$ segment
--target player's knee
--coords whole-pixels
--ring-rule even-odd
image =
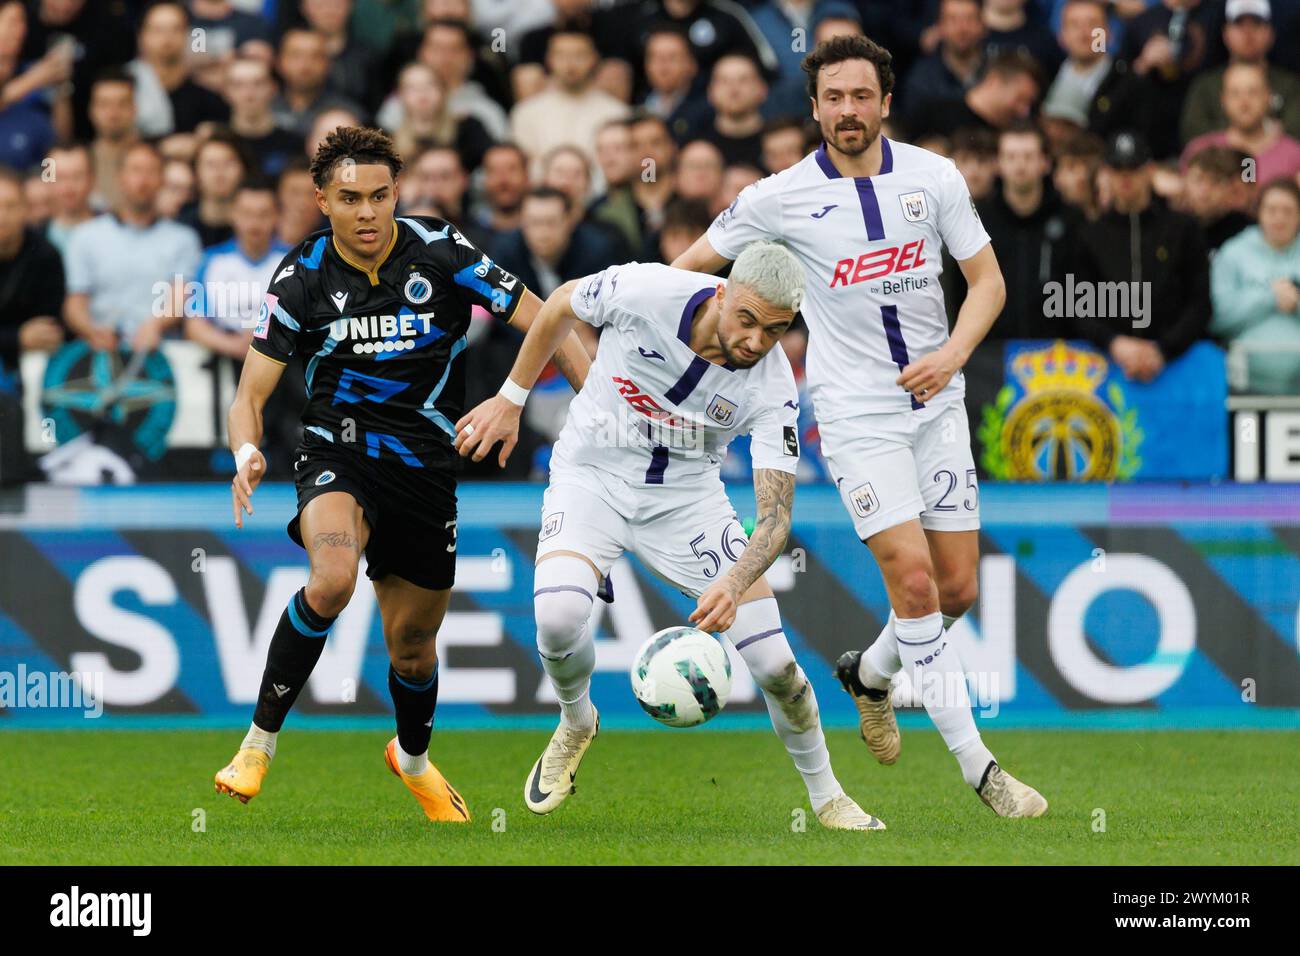
[[[903,570],[896,578],[895,591],[902,606],[895,609],[900,617],[917,617],[934,612],[936,586],[931,572],[928,566],[916,564]]]
[[[973,606],[978,597],[978,584],[976,576],[972,574],[939,582],[939,592],[941,609],[944,614],[958,618]]]
[[[551,655],[568,653],[579,638],[592,610],[591,600],[577,591],[560,590],[537,595],[534,599],[534,605],[538,647],[541,652]]]
[[[354,591],[357,577],[357,569],[355,565],[350,566],[340,563],[318,567],[313,566],[307,587],[307,599],[312,609],[323,617],[335,617],[346,607]]]

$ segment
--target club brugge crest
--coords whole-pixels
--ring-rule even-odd
[[[928,216],[928,209],[924,192],[918,191],[904,194],[899,197],[905,219],[910,222],[917,222],[924,221]]]
[[[558,532],[562,526],[564,512],[555,512],[544,519],[539,535],[539,541],[544,540],[552,536]]]
[[[715,394],[706,411],[708,416],[722,426],[729,427],[733,424],[736,415],[737,405],[719,394]]]
[[[869,481],[849,492],[849,500],[854,511],[859,517],[867,518],[879,508],[879,502]]]
[[[434,292],[431,282],[423,277],[419,272],[412,272],[404,288],[404,295],[413,305],[421,305],[428,301]]]

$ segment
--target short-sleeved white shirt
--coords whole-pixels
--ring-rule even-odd
[[[914,407],[912,398],[895,383],[902,367],[943,345],[948,340],[948,321],[940,284],[942,244],[959,262],[975,255],[989,242],[963,178],[951,160],[929,151],[882,138],[882,166],[878,176],[844,178],[831,163],[824,145],[794,166],[747,187],[730,207],[718,216],[707,233],[711,246],[721,255],[733,260],[753,240],[780,240],[803,262],[808,280],[802,311],[809,328],[807,371],[809,389],[819,421],[832,421],[866,412],[899,411]],[[965,392],[960,371],[931,403],[958,401]]]
[[[774,348],[750,369],[736,369],[708,362],[689,346],[694,311],[716,293],[719,278],[654,264],[628,263],[580,279],[570,300],[579,319],[603,330],[597,354],[581,392],[574,398],[552,457],[553,476],[572,468],[600,468],[636,485],[671,488],[717,483],[727,445],[735,435],[750,434],[753,468],[796,472],[798,460],[798,394],[791,367],[781,347]]]

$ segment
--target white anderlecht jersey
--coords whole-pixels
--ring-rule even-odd
[[[941,347],[948,339],[947,317],[940,284],[942,243],[957,261],[971,258],[989,242],[961,174],[949,159],[918,147],[882,139],[882,167],[877,176],[852,178],[838,174],[823,146],[794,166],[745,188],[731,207],[719,215],[706,234],[717,253],[733,260],[748,243],[762,239],[783,241],[799,258],[806,269],[807,289],[801,312],[810,330],[806,373],[818,421],[832,421],[867,412],[897,411],[920,406],[895,382],[903,366]],[[964,379],[959,371],[933,402],[957,401],[964,395]]]
[[[729,443],[735,435],[751,434],[753,467],[795,473],[798,460],[798,393],[788,359],[778,345],[749,370],[709,363],[689,347],[692,322],[697,307],[715,295],[719,278],[654,264],[628,263],[580,279],[570,299],[579,319],[603,330],[597,354],[581,392],[574,399],[553,454],[552,471],[556,476],[571,468],[599,467],[639,486],[680,487],[720,481],[719,469]]]

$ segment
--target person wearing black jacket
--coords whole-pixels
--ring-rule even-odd
[[[1094,307],[1106,300],[1101,283],[1126,283],[1129,307],[1123,315],[1102,315],[1100,307],[1089,309],[1090,315],[1079,315],[1077,294],[1074,320],[1077,334],[1107,351],[1128,378],[1148,383],[1158,376],[1166,363],[1182,354],[1197,340],[1207,335],[1210,312],[1207,251],[1201,229],[1194,218],[1175,212],[1153,194],[1149,148],[1138,133],[1123,130],[1109,139],[1101,172],[1106,210],[1096,221],[1080,224],[1073,266],[1073,282],[1065,285],[1066,298],[1091,283]]]
[[[998,181],[991,194],[976,207],[991,241],[1006,280],[1007,300],[988,337],[1001,339],[1065,337],[1071,332],[1063,318],[1047,316],[1044,307],[1045,286],[1052,281],[1063,281],[1068,267],[1076,217],[1062,201],[1049,181],[1050,161],[1044,134],[1028,121],[1001,133],[998,146]]]

